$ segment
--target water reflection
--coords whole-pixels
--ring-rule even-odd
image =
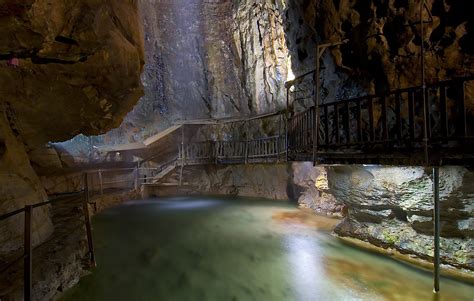
[[[168,198],[132,203],[107,210],[94,219],[94,225],[98,268],[64,296],[64,300],[265,300],[273,301],[284,300],[431,300],[431,276],[400,264],[392,260],[348,247],[329,234],[328,230],[336,221],[304,214],[285,203],[253,199],[185,198]],[[443,279],[441,300],[473,301],[474,287],[449,280]]]
[[[286,235],[284,243],[288,251],[288,258],[290,266],[292,279],[294,290],[299,300],[314,300],[317,296],[321,298],[320,293],[325,291],[325,285],[324,281],[325,275],[322,262],[321,251],[316,241],[308,237],[297,235]]]

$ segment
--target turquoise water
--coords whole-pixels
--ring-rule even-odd
[[[187,198],[176,197],[132,202],[105,211],[94,218],[93,223],[98,267],[63,296],[64,300],[292,300],[432,300],[431,275],[386,258],[346,246],[330,235],[327,229],[327,219],[315,217],[317,223],[310,226],[291,220],[274,218],[282,213],[298,213],[292,204],[259,199]],[[441,279],[442,293],[439,300],[474,300],[474,287],[447,279]]]

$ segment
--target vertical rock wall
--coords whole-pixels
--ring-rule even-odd
[[[242,66],[244,86],[249,95],[249,110],[255,113],[262,113],[275,111],[284,108],[286,101],[286,91],[284,85],[288,78],[289,57],[284,27],[284,16],[285,6],[284,1],[269,1],[241,0],[235,9],[233,18],[234,40]]]
[[[97,143],[115,144],[141,141],[167,127],[175,121],[184,120],[246,116],[275,111],[284,107],[286,103],[284,84],[288,77],[289,59],[284,26],[285,4],[281,1],[258,1],[254,0],[236,1],[229,0],[219,1],[188,0],[184,3],[161,0],[140,0],[140,8],[145,30],[145,44],[146,62],[142,79],[145,90],[145,94],[119,128],[98,139]]]

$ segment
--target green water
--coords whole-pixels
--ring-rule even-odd
[[[421,272],[389,259],[343,245],[327,231],[298,223],[279,220],[271,217],[281,212],[297,212],[292,204],[258,199],[176,198],[131,202],[105,211],[94,218],[93,223],[98,267],[63,296],[64,300],[299,300],[433,300],[430,274]],[[474,300],[474,287],[447,279],[441,279],[442,293],[439,300]]]

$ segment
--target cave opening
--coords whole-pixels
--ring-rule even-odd
[[[0,179],[0,300],[430,300],[473,300],[474,266],[472,255],[474,240],[474,117],[474,67],[470,10],[473,1],[277,0],[170,1],[166,0],[86,1],[6,1],[0,4]]]

